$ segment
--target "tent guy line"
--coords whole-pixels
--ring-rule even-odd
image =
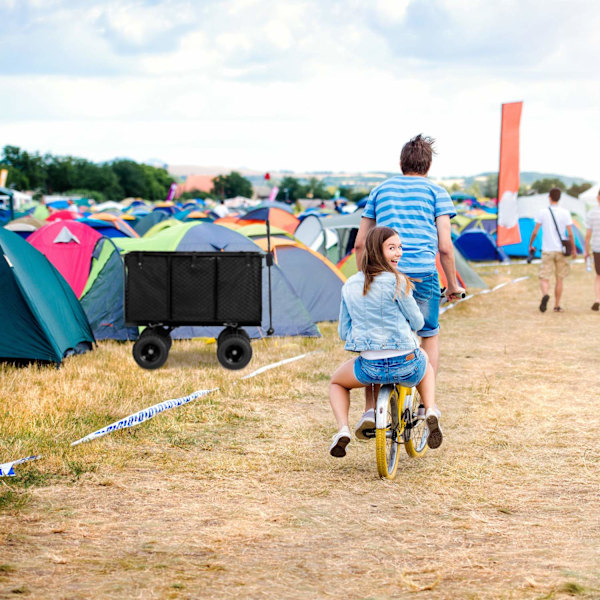
[[[523,276],[512,280],[501,283],[490,289],[485,289],[481,291],[466,296],[466,297],[446,305],[440,308],[440,315],[453,308],[457,305],[479,295],[486,294],[493,292],[509,284],[515,283],[529,279],[530,276]]]
[[[134,413],[85,436],[70,445],[74,446],[96,439],[114,431],[135,426],[142,423],[167,410],[184,405],[194,400],[219,390],[219,388],[212,388],[203,390],[198,390],[187,396],[164,401]],[[266,365],[242,377],[238,381],[249,379],[272,369],[304,358],[323,351],[317,350]],[[7,476],[15,476],[14,465],[42,458],[38,455],[0,464],[0,477]]]

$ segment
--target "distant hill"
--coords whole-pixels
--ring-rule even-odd
[[[313,177],[322,181],[326,186],[360,188],[369,189],[388,178],[400,174],[396,172],[375,171],[353,172],[335,172],[331,171],[297,172],[289,170],[281,170],[277,171],[270,171],[271,182],[275,184],[285,176],[293,177],[302,180],[307,180]],[[251,169],[244,167],[206,166],[191,165],[168,165],[167,170],[174,176],[183,178],[189,175],[214,175],[227,174],[233,171],[238,171],[255,186],[265,184],[264,177],[266,170]],[[585,182],[585,178],[567,176],[554,173],[547,173],[523,171],[520,175],[521,185],[529,185],[539,179],[557,178],[563,181],[567,187]],[[476,181],[482,181],[491,175],[497,175],[497,172],[484,172],[474,175],[466,175],[449,177],[433,177],[438,182],[450,185],[455,182],[464,187],[468,187]]]
[[[542,179],[552,179],[557,178],[563,181],[568,188],[573,184],[580,184],[586,182],[585,178],[567,176],[554,173],[546,173],[522,171],[520,174],[520,181],[521,185],[530,185],[535,181]],[[445,177],[441,179],[443,181],[447,179],[458,180],[463,179],[466,186],[471,185],[475,180],[485,178],[491,175],[497,175],[497,172],[484,172],[476,175],[459,177]]]

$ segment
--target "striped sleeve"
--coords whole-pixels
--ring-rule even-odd
[[[376,186],[370,193],[366,204],[363,210],[362,217],[371,219],[376,220],[376,210],[375,208],[377,192],[380,186]]]
[[[441,188],[436,189],[435,198],[435,218],[444,215],[449,215],[450,218],[456,216],[456,211],[453,204],[452,200],[448,193],[445,189],[440,187]]]

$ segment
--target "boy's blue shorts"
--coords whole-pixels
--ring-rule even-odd
[[[368,360],[358,356],[354,364],[354,374],[357,380],[363,385],[378,384],[400,384],[407,387],[412,387],[420,383],[424,376],[427,364],[427,360],[424,353],[418,348],[407,355],[381,359]]]
[[[422,338],[437,336],[439,331],[440,284],[437,271],[433,273],[423,274],[408,274],[414,285],[413,296],[424,318],[425,322],[423,328],[417,334]]]

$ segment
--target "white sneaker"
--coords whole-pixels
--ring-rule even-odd
[[[427,443],[431,449],[436,449],[442,444],[443,438],[442,430],[439,421],[440,413],[437,408],[428,408],[426,414],[426,421],[429,432]]]
[[[368,409],[362,416],[355,428],[355,434],[358,440],[366,440],[371,439],[364,434],[365,430],[374,430],[376,425],[375,420],[375,413],[374,409]]]
[[[351,434],[350,430],[348,426],[343,426],[338,432],[338,433],[333,436],[332,443],[329,450],[330,454],[335,457],[344,457],[346,454],[346,446],[350,443],[351,439]]]

